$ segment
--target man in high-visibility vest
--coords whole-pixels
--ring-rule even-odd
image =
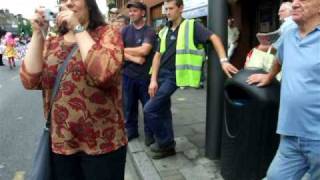
[[[193,20],[182,19],[183,4],[183,0],[165,0],[166,13],[169,22],[167,26],[162,29],[159,33],[159,40],[157,52],[154,57],[151,71],[152,73],[149,89],[149,93],[151,98],[146,104],[144,108],[144,114],[150,121],[151,125],[151,129],[154,135],[155,141],[150,147],[154,159],[164,158],[175,154],[175,144],[172,125],[172,118],[170,97],[178,87],[190,86],[188,87],[198,87],[200,83],[201,71],[202,63],[205,57],[204,49],[202,44],[208,42],[212,43],[220,59],[223,71],[229,76],[238,71],[234,66],[229,63],[222,43],[219,37],[211,32],[199,23]]]

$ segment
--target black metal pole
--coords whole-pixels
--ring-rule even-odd
[[[224,108],[223,107],[223,102],[224,76],[220,64],[219,59],[216,54],[216,53],[212,47],[210,47],[208,53],[208,81],[207,96],[206,131],[206,146],[205,153],[207,158],[214,159],[220,159],[221,136],[221,132]],[[208,26],[215,34],[219,35],[223,42],[226,48],[227,36],[227,0],[208,0]]]

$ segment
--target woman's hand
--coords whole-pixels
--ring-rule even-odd
[[[61,10],[57,17],[57,25],[60,26],[65,24],[68,30],[73,30],[76,25],[80,24],[79,20],[76,16],[74,12],[67,7],[65,6],[60,6]]]
[[[44,36],[47,33],[49,25],[48,21],[45,20],[45,16],[44,14],[45,8],[43,7],[38,7],[37,9],[36,7],[35,13],[30,20],[31,22],[31,26],[34,33],[38,33],[41,32]]]

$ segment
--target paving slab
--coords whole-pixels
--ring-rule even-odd
[[[184,168],[184,167],[188,167],[193,166],[193,165],[192,161],[188,160],[182,153],[177,153],[175,156],[171,156],[163,159],[157,160],[152,160],[153,163],[156,168],[159,172],[164,171],[178,170]]]
[[[130,142],[128,147],[129,153],[132,158],[141,180],[208,180],[221,180],[219,163],[211,160],[204,157],[205,135],[205,120],[206,94],[205,90],[183,89],[185,90],[179,90],[173,95],[172,100],[173,123],[176,143],[176,155],[157,160],[153,160],[150,155],[150,149],[144,145],[143,134],[143,125],[142,110],[140,105],[139,130],[140,137]]]

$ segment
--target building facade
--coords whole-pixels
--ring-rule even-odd
[[[7,32],[11,32],[16,35],[20,35],[31,36],[32,33],[30,21],[26,19],[20,14],[16,15],[9,12],[9,10],[5,9],[0,9],[0,36],[2,36]]]
[[[2,32],[1,36],[4,32],[10,31],[9,32],[17,33],[18,31],[18,19],[22,16],[20,15],[15,15],[9,12],[9,10],[5,9],[0,9],[0,31]]]

